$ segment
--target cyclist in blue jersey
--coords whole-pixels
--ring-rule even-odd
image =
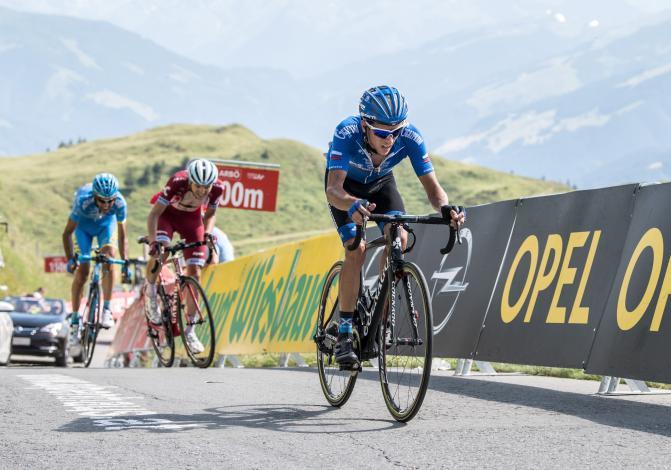
[[[455,226],[463,224],[465,215],[452,210],[446,193],[438,182],[420,131],[407,121],[408,108],[405,98],[396,88],[388,86],[377,86],[364,91],[359,103],[359,115],[346,118],[337,126],[327,154],[325,190],[331,213],[341,239],[344,245],[349,245],[355,237],[356,229],[372,212],[384,214],[404,214],[404,204],[396,186],[392,168],[407,157],[424,188],[431,205]],[[345,250],[345,258],[340,277],[339,294],[340,321],[336,349],[336,362],[346,365],[359,361],[353,349],[352,326],[359,287],[360,273],[365,257],[365,245],[363,241],[356,251]],[[407,241],[407,233],[401,229],[401,237],[404,249]],[[388,232],[381,223],[379,228],[388,236]]]
[[[85,256],[90,255],[94,236],[102,252],[115,258],[115,251],[111,243],[115,227],[118,232],[118,246],[121,259],[127,260],[128,244],[126,234],[126,220],[127,208],[125,200],[118,190],[119,186],[117,179],[109,173],[100,173],[94,178],[92,183],[83,185],[76,193],[68,220],[63,233],[63,246],[68,260],[67,271],[74,274],[71,290],[72,298],[72,313],[71,324],[76,325],[78,321],[78,315],[83,287],[90,272],[90,262],[77,263],[73,246],[72,234],[75,234],[80,254]],[[103,328],[113,327],[114,321],[110,308],[110,304],[114,282],[114,270],[106,263],[103,268],[103,312],[101,322]],[[123,278],[129,278],[130,272],[128,264],[122,267]]]

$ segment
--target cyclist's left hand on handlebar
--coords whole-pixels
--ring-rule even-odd
[[[207,232],[204,235],[204,241],[208,242],[212,244],[216,244],[217,240],[217,236],[211,233]]]
[[[121,267],[122,279],[122,283],[130,283],[131,281],[131,275],[130,264],[128,260],[125,260],[125,264]]]
[[[349,208],[348,214],[353,221],[357,225],[363,225],[364,219],[370,216],[372,211],[375,209],[376,205],[375,203],[370,203],[365,200],[358,200]]]
[[[457,229],[462,226],[465,222],[466,218],[466,210],[461,206],[445,205],[441,207],[441,214],[444,220],[450,220],[450,224],[452,228]]]

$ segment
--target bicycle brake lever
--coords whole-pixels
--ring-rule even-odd
[[[458,229],[454,229],[454,228],[450,226],[450,235],[447,243],[445,247],[439,250],[442,255],[445,255],[451,252],[453,248],[458,235]],[[459,238],[460,240],[460,235]]]

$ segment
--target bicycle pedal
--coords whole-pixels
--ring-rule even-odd
[[[361,371],[361,366],[360,362],[353,362],[355,363],[347,364],[339,364],[339,370],[342,371],[350,371],[354,373]]]

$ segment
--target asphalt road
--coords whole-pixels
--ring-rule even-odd
[[[594,396],[599,383],[540,377],[514,376],[455,378],[448,372],[435,372],[421,413],[407,425],[397,424],[386,411],[375,372],[365,372],[348,403],[341,410],[328,406],[322,396],[315,369],[129,369],[77,368],[63,369],[47,366],[0,368],[0,469],[9,468],[191,468],[325,468],[605,468],[666,468],[671,466],[671,395],[614,397]]]

